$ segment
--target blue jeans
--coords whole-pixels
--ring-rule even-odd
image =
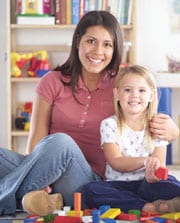
[[[56,133],[48,136],[41,140],[30,155],[26,156],[1,148],[0,153],[0,215],[7,214],[14,214],[17,208],[17,202],[22,200],[23,196],[28,192],[41,189],[47,185],[51,185],[54,193],[58,192],[62,193],[65,205],[73,207],[73,200],[74,192],[81,192],[82,186],[92,181],[98,181],[102,179],[95,173],[94,173],[75,141],[68,135],[61,133]]]
[[[127,182],[123,181],[113,181],[95,182],[91,182],[84,186],[83,194],[85,201],[89,208],[97,208],[102,205],[109,205],[112,207],[116,207],[121,209],[122,211],[127,212],[131,209],[136,209],[141,210],[144,205],[148,202],[150,202],[161,199],[167,200],[175,197],[180,196],[180,182],[174,177],[169,175],[168,180],[164,181],[160,181],[156,183],[149,183],[145,180]]]

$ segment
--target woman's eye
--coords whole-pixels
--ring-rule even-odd
[[[123,91],[130,92],[130,89],[126,88],[127,89],[123,89],[125,90]]]
[[[90,39],[87,40],[88,43],[93,44],[95,41],[96,40]]]

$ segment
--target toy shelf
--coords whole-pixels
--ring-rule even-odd
[[[53,25],[28,25],[16,24],[16,20],[15,11],[16,5],[14,0],[8,0],[6,3],[8,19],[7,21],[8,35],[8,42],[7,39],[8,53],[13,52],[25,54],[31,52],[46,50],[48,53],[49,59],[52,64],[52,67],[56,67],[56,65],[60,65],[64,60],[67,56],[70,51],[72,36],[76,25],[71,24]],[[25,141],[29,133],[26,131],[15,129],[14,121],[17,115],[17,105],[22,102],[30,101],[33,96],[35,92],[35,88],[40,78],[32,77],[11,77],[11,65],[9,60],[6,66],[8,69],[8,76],[9,80],[8,91],[8,100],[9,104],[8,109],[8,142],[9,148],[15,151],[22,151],[21,148],[25,148],[26,143],[22,147],[21,141]],[[136,1],[134,1],[133,8],[132,19],[132,23],[128,25],[120,25],[122,30],[125,41],[132,43],[128,52],[127,62],[132,63],[136,63],[136,9],[137,11]]]
[[[175,88],[180,88],[180,73],[175,73],[161,72],[157,72],[157,75],[156,73],[155,78],[157,82],[158,87],[162,87]]]

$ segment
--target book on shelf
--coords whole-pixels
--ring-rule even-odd
[[[72,9],[71,11],[72,7],[72,1],[70,0],[66,0],[66,24],[70,25],[71,23],[72,25],[72,18],[71,20],[72,14]]]
[[[123,25],[127,25],[131,24],[132,10],[133,0],[109,0],[108,3],[108,11],[110,11],[117,19],[119,23]]]
[[[66,14],[66,0],[55,0],[55,23],[58,24],[66,24],[66,19],[67,21]]]
[[[35,0],[31,1],[23,0],[17,0],[16,3],[16,13],[19,14],[53,14],[53,1],[51,0]]]
[[[25,4],[26,0],[17,0],[16,9],[18,13],[17,18],[17,23],[20,24],[74,24],[76,25],[83,16],[85,14],[89,11],[96,10],[106,10],[112,13],[117,19],[119,23],[123,25],[127,25],[131,24],[132,8],[133,0],[38,0],[34,0],[34,11],[30,11],[29,6]],[[45,18],[39,16],[45,16],[43,15],[49,16]],[[36,16],[38,17],[33,17],[33,15]],[[29,12],[29,14],[26,13]],[[54,20],[55,17],[55,22]]]
[[[31,15],[25,14],[23,15],[19,14],[16,16],[17,24],[21,24],[36,25],[51,25],[55,24],[55,18],[54,16],[44,15]]]
[[[72,0],[72,24],[77,24],[79,22],[80,16],[80,8],[79,3],[80,5],[80,0]]]

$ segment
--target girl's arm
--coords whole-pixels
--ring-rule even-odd
[[[129,172],[134,171],[138,169],[143,167],[144,166],[144,162],[146,158],[147,157],[129,157],[123,156],[118,145],[114,143],[104,143],[103,145],[103,149],[105,157],[107,161],[111,166],[111,167],[117,171],[124,172]]]
[[[44,137],[48,135],[48,132],[50,123],[51,109],[51,105],[46,102],[43,98],[43,97],[37,94],[36,95],[33,104],[33,109],[32,113],[31,122],[30,131],[27,144],[26,151],[27,153],[31,153],[37,143]]]
[[[160,166],[165,167],[166,165],[166,154],[167,150],[166,146],[161,147],[155,148],[155,149],[151,156],[146,158],[145,163],[145,169],[146,167],[145,173],[145,177],[148,182],[151,183],[159,181],[159,179],[155,176],[155,172]]]
[[[120,150],[118,145],[114,143],[104,143],[103,146],[104,154],[107,161],[111,166],[111,167],[117,171],[124,172],[129,172],[134,171],[145,166],[146,170],[145,171],[145,177],[148,182],[155,182],[159,180],[155,175],[155,171],[161,166],[165,166],[166,158],[166,148],[164,147],[160,147],[156,148],[150,157],[129,157],[123,156]]]
[[[170,142],[174,141],[178,136],[179,134],[179,129],[169,115],[163,114],[158,114],[151,120],[150,125],[150,129],[155,138],[157,138],[169,141]]]

